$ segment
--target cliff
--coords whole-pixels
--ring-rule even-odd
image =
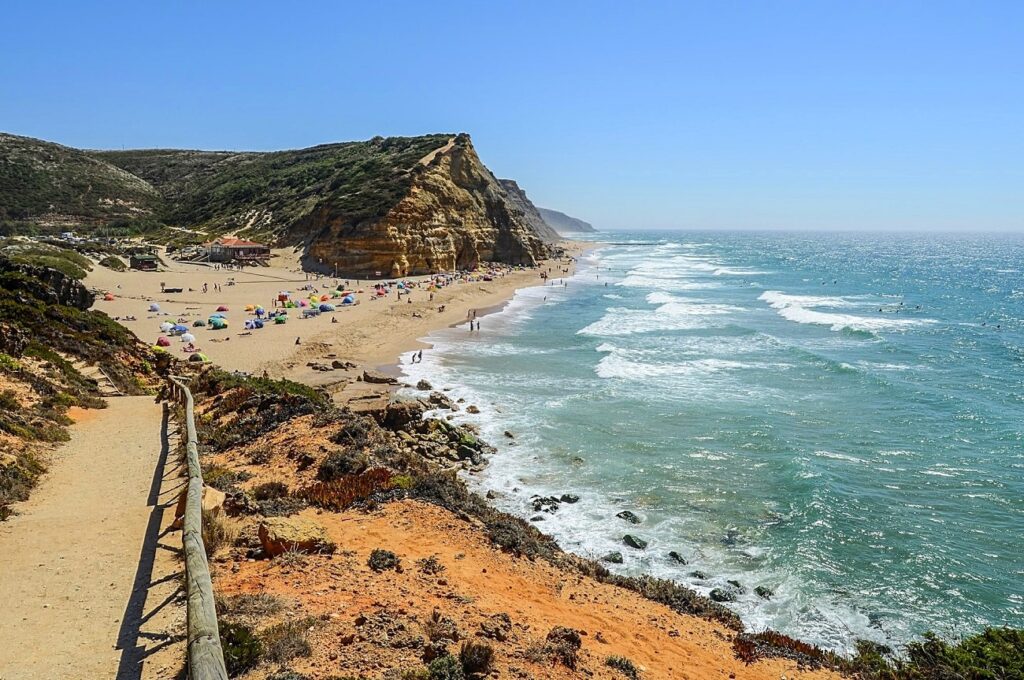
[[[69,228],[83,232],[102,227],[109,233],[124,235],[143,233],[154,240],[199,242],[227,234],[282,246],[301,246],[306,267],[354,276],[397,276],[468,267],[487,261],[530,265],[547,255],[546,243],[558,239],[514,181],[504,187],[481,161],[467,135],[436,134],[321,145],[300,150],[254,152],[174,150],[81,151],[43,141],[9,135],[0,135],[0,220],[8,231]]]
[[[525,220],[534,230],[539,235],[547,242],[552,243],[560,240],[560,236],[543,218],[535,205],[530,201],[525,192],[514,180],[508,179],[499,180],[513,206],[522,213]]]
[[[590,233],[598,231],[591,224],[580,219],[572,217],[561,212],[545,208],[537,208],[538,211],[546,223],[551,226],[554,230],[560,234],[573,233]]]
[[[422,159],[410,172],[411,182],[404,196],[381,217],[358,219],[328,203],[318,207],[300,227],[308,234],[306,266],[326,271],[335,269],[357,275],[401,276],[468,268],[487,261],[531,265],[547,255],[547,247],[512,201],[503,187],[480,160],[468,136],[459,135]]]

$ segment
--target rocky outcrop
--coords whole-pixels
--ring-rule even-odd
[[[90,308],[95,298],[94,294],[78,281],[56,269],[14,263],[4,258],[0,258],[0,271],[21,273],[21,276],[8,277],[6,286],[9,293],[21,291],[48,304],[57,304],[75,308],[83,311]]]
[[[530,201],[525,192],[513,179],[500,179],[500,183],[505,190],[511,203],[522,215],[527,224],[546,242],[551,243],[561,240],[559,234],[543,218],[535,205]]]
[[[537,210],[545,222],[547,224],[559,234],[576,233],[585,233],[596,232],[596,229],[589,223],[577,218],[575,218],[558,211],[545,208],[538,208]]]
[[[501,262],[514,265],[532,265],[549,254],[547,246],[513,204],[504,188],[480,160],[467,135],[458,135],[442,148],[426,156],[412,171],[412,181],[407,191],[383,216],[355,221],[324,206],[316,209],[310,218],[305,267],[327,271],[337,270],[348,276],[376,276],[395,277],[472,268],[483,262]]]
[[[300,517],[284,518],[280,516],[263,519],[258,529],[258,535],[264,551],[271,557],[287,552],[320,553],[329,553],[334,551],[336,546],[329,540],[323,526],[311,519]]]

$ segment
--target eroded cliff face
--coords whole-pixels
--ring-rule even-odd
[[[351,276],[373,276],[396,277],[471,268],[482,262],[496,261],[516,265],[531,265],[548,255],[547,246],[514,205],[503,187],[479,159],[468,136],[460,134],[438,150],[424,157],[412,171],[412,182],[406,193],[383,217],[353,221],[343,214],[334,214],[328,205],[318,207],[309,218],[307,250],[304,264],[309,268]]]
[[[528,224],[544,240],[550,244],[560,240],[559,234],[550,226],[546,223],[538,209],[527,196],[525,191],[512,179],[499,179],[500,183],[505,190],[513,206],[519,210]]]

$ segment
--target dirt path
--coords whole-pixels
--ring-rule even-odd
[[[184,652],[176,634],[183,628],[183,608],[178,599],[178,562],[172,549],[179,544],[175,537],[160,538],[171,519],[177,476],[165,464],[168,448],[164,409],[150,397],[109,398],[107,410],[72,412],[71,441],[57,450],[47,476],[29,500],[16,508],[20,514],[0,527],[0,680],[68,678],[113,678],[174,677],[179,671]]]

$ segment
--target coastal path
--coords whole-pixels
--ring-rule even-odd
[[[71,440],[56,450],[47,473],[29,500],[17,506],[18,514],[0,526],[0,680],[99,678],[133,679],[177,676],[184,664],[184,609],[177,549],[159,542],[173,518],[175,501],[183,481],[167,462],[169,451],[167,410],[150,397],[108,397],[108,409],[97,410],[72,409]]]

